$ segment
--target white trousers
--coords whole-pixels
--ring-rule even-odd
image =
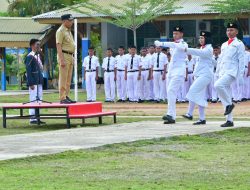
[[[151,80],[148,82],[150,83],[149,86],[149,92],[150,100],[153,100],[154,98],[154,82],[155,81]]]
[[[185,101],[186,99],[186,94],[187,94],[185,86],[185,78],[184,78],[178,91],[177,98],[177,100],[181,101]]]
[[[223,105],[224,109],[226,109],[226,106],[231,105],[232,105],[231,85],[235,79],[233,76],[226,74],[223,75],[223,76],[216,81],[215,86],[216,89],[219,97]],[[232,116],[232,112],[231,114],[227,115],[227,117],[226,117],[228,121],[232,121],[233,120]]]
[[[243,85],[241,85],[240,86],[239,81],[237,78],[236,81],[235,79],[231,85],[232,91],[232,96],[234,100],[239,101],[243,98],[242,97]]]
[[[87,97],[87,101],[96,101],[96,73],[95,71],[93,72],[86,72],[86,87]]]
[[[148,80],[149,75],[149,71],[142,71],[141,76],[141,80],[139,82],[139,99],[144,100],[149,100],[150,98],[149,89],[150,91],[150,80]]]
[[[184,80],[184,76],[174,76],[172,77],[168,77],[168,86],[167,90],[168,100],[168,104],[167,115],[169,115],[173,117],[173,119],[176,119],[176,100],[178,91],[181,87],[182,84]]]
[[[218,96],[215,86],[216,81],[220,78],[218,76],[214,74],[213,80],[212,83],[212,100],[217,100],[218,98]]]
[[[249,97],[249,87],[250,89],[249,83],[250,79],[249,81],[250,77],[244,76],[244,84],[242,90],[242,98],[244,98],[248,99]]]
[[[126,88],[127,84],[127,81],[125,79],[125,71],[117,71],[117,79],[116,83],[117,89],[117,95],[118,99],[125,100],[126,100],[127,88],[126,90],[127,86]]]
[[[162,80],[162,75],[163,77],[162,73],[164,72],[160,72],[154,71],[153,73],[154,89],[154,100],[160,101],[158,100],[164,100],[165,98],[165,94],[164,89],[165,89],[167,88],[163,86],[166,85],[165,80]]]
[[[189,74],[188,75],[188,79],[189,80],[185,81],[185,89],[186,93],[188,93],[191,86],[193,82],[193,74],[191,73]],[[186,97],[185,98],[186,100]]]
[[[128,93],[128,97],[130,101],[138,101],[138,88],[139,84],[138,77],[138,72],[128,72],[127,77],[127,83]]]
[[[202,76],[200,76],[196,78],[195,79],[189,90],[189,92],[187,94],[187,98],[188,100],[193,102],[198,105],[203,107],[207,107],[208,103],[207,102],[206,92],[207,88],[211,83],[212,77]]]
[[[35,87],[33,91],[29,86],[29,100],[32,101],[36,100],[37,94],[37,87],[38,89],[38,95],[39,99],[43,100],[42,99],[43,93],[43,89],[42,85],[35,85],[33,86]],[[35,109],[29,109],[29,115],[35,115]],[[36,121],[36,120],[35,118],[31,118],[30,121]]]
[[[115,85],[114,76],[114,72],[105,72],[104,75],[104,80],[105,96],[107,101],[114,101],[115,99]]]

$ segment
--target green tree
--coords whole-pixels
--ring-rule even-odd
[[[249,0],[214,0],[209,4],[204,5],[209,7],[208,13],[209,12],[216,12],[220,13],[220,16],[226,18],[224,17],[229,18],[226,20],[236,20],[236,19],[244,14],[249,14],[250,12],[250,4]]]
[[[105,2],[100,2],[88,0],[76,0],[77,5],[72,7],[81,13],[91,16],[96,15],[100,15],[95,18],[101,21],[110,23],[120,27],[128,29],[133,31],[134,39],[134,45],[137,45],[136,38],[136,30],[145,23],[155,19],[160,16],[168,14],[172,12],[179,7],[174,6],[177,0],[127,0],[123,2],[125,3],[119,4],[110,3],[104,7]]]
[[[32,16],[40,14],[51,11],[62,8],[66,6],[72,5],[74,2],[74,0],[7,0],[9,4],[8,10],[8,14],[11,16],[19,16],[23,17],[28,16]]]

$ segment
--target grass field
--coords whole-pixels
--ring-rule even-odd
[[[246,190],[250,189],[250,128],[244,128],[240,129],[234,129],[221,132],[192,136],[183,136],[140,141],[128,143],[109,145],[97,148],[79,151],[71,151],[60,154],[5,161],[0,161],[0,190],[22,190],[26,189],[39,190],[53,190],[57,189],[64,190],[153,190],[220,190],[226,190],[230,189],[237,190]]]

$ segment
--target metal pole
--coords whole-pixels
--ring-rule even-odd
[[[74,33],[75,47],[75,51],[74,66],[74,76],[75,92],[75,101],[78,101],[78,82],[77,77],[78,79],[77,74],[77,33],[78,29],[77,24],[77,19],[74,19]]]
[[[2,49],[3,59],[2,67],[1,82],[1,89],[2,91],[6,91],[6,48],[4,48]]]

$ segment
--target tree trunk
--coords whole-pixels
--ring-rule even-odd
[[[134,46],[138,47],[137,46],[137,41],[136,30],[133,30],[134,44]]]

